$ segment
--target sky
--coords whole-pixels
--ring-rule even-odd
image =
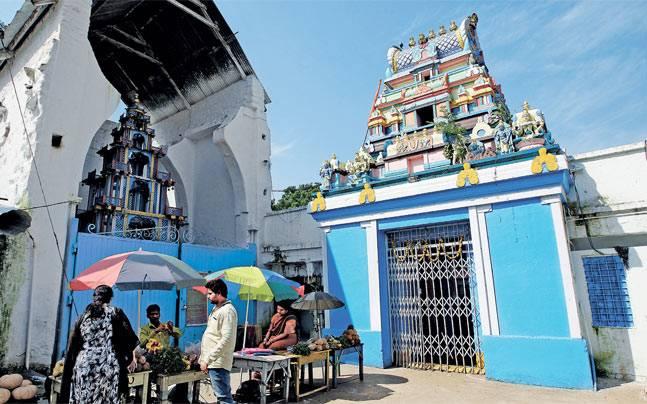
[[[384,78],[387,49],[422,33],[464,18],[474,12],[480,16],[477,31],[488,69],[502,89],[512,112],[519,112],[524,100],[543,111],[549,128],[557,141],[569,154],[573,154],[646,140],[647,128],[643,121],[647,110],[647,1],[492,1],[450,1],[280,1],[218,0],[217,5],[237,37],[272,101],[266,110],[272,138],[272,173],[274,190],[317,180],[320,164],[334,152],[340,160],[350,159],[361,145],[365,134],[368,115],[379,80]],[[9,21],[22,1],[0,0],[0,20]]]

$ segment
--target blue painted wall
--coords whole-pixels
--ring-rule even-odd
[[[97,261],[111,255],[141,249],[179,257],[178,245],[174,243],[141,240],[84,233],[77,233],[78,222],[75,218],[71,223],[70,236],[72,241],[68,250],[66,274],[69,281]],[[207,273],[234,266],[256,265],[256,246],[252,245],[248,248],[221,248],[183,243],[181,259],[198,271]],[[91,301],[93,291],[72,292],[67,287],[64,291],[64,304],[61,308],[61,319],[60,334],[56,357],[61,357],[66,348],[69,331],[80,314]],[[142,292],[140,319],[142,325],[148,322],[145,311],[147,305],[155,303],[160,306],[163,321],[175,321],[176,299],[178,292],[174,289],[169,291],[146,290]],[[123,309],[136,331],[137,329],[137,291],[121,291],[116,288],[112,304]],[[186,322],[184,306],[186,302],[186,290],[180,290],[180,319],[179,326],[183,332],[183,336],[179,341],[182,349],[186,344],[199,341],[206,326],[186,326]],[[246,302],[236,298],[237,288],[232,288],[230,296],[239,313],[239,323],[244,323]],[[250,324],[255,321],[255,304],[251,301],[249,309]]]
[[[586,341],[582,339],[539,337],[484,336],[483,345],[485,356],[486,374],[488,378],[508,382],[577,389],[594,389],[593,378]]]
[[[593,389],[593,377],[586,341],[580,338],[569,338],[570,334],[555,233],[550,206],[541,204],[540,199],[527,200],[493,205],[486,218],[500,332],[501,336],[486,336],[482,338],[487,378],[509,382],[581,389]]]
[[[84,233],[78,233],[77,239],[70,252],[75,253],[68,257],[68,264],[72,261],[73,265],[68,265],[68,276],[70,280],[96,262],[108,256],[120,253],[141,249],[149,251],[157,252],[177,257],[177,244],[124,238]],[[79,315],[92,300],[93,290],[74,292],[67,289],[65,301],[70,303],[65,309],[61,324],[58,355],[65,350],[70,329],[74,324]],[[141,323],[146,324],[147,320],[145,310],[148,305],[155,303],[160,305],[163,321],[175,320],[175,311],[176,291],[150,291],[142,292],[141,305]],[[137,330],[137,291],[121,291],[115,289],[112,304],[123,309],[135,330]]]
[[[550,206],[541,204],[538,199],[492,205],[492,211],[486,214],[486,218],[500,331],[502,335],[567,337],[570,335],[559,260]]]
[[[247,249],[241,248],[222,248],[209,246],[190,244],[182,244],[182,260],[198,271],[209,273],[236,266],[248,266],[256,264],[256,246],[252,244]],[[183,330],[184,334],[181,340],[181,346],[201,341],[206,325],[186,326],[186,311],[181,309],[180,318],[180,322],[184,326]],[[236,287],[229,287],[228,294],[230,299],[238,312],[238,320],[239,324],[244,324],[245,318],[246,301],[241,300],[236,297],[238,290]],[[256,318],[256,305],[254,301],[249,301],[249,323],[254,325]],[[186,289],[181,292],[181,308],[186,304]],[[213,307],[209,303],[208,311]]]
[[[345,302],[345,307],[330,311],[330,323],[328,327],[334,329],[345,329],[349,324],[353,324],[358,331],[365,330],[370,330],[370,318],[368,288],[366,231],[358,225],[333,227],[326,237],[328,256],[328,292]]]

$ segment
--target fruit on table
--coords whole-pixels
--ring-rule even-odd
[[[10,390],[4,388],[0,388],[0,404],[3,404],[8,402],[11,396],[11,394]]]
[[[11,391],[12,397],[17,400],[27,400],[31,399],[35,397],[37,393],[37,387],[33,385],[19,387]]]
[[[3,388],[11,390],[21,386],[23,379],[22,375],[18,374],[8,374],[10,375],[5,375],[1,377],[0,378],[0,388]]]

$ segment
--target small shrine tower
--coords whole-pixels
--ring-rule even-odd
[[[146,230],[145,238],[161,240],[168,240],[178,227],[186,219],[181,208],[169,206],[167,192],[175,183],[170,174],[159,169],[159,160],[166,155],[167,148],[153,145],[155,130],[149,127],[150,117],[144,110],[135,92],[128,95],[128,105],[125,113],[121,115],[118,126],[111,133],[113,141],[96,152],[104,159],[100,173],[93,169],[81,183],[89,187],[87,211],[79,214],[81,229],[95,232],[123,235],[130,230]]]

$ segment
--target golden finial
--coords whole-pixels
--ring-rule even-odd
[[[455,21],[451,21],[450,26],[450,30],[453,31],[457,30],[458,28],[458,27]]]
[[[441,35],[441,36],[446,34],[446,30],[444,26],[445,25],[441,25],[439,28],[439,35]]]
[[[432,39],[436,38],[436,34],[433,29],[429,31],[428,39],[430,40],[434,40]]]
[[[416,43],[415,44],[415,40],[413,36],[411,36],[409,42],[409,47],[414,47]]]
[[[419,44],[421,45],[425,45],[423,44],[427,43],[427,39],[425,35],[422,33],[420,33],[419,36]]]
[[[529,111],[530,107],[528,102],[526,101],[524,101],[523,106],[523,110],[525,111]]]

